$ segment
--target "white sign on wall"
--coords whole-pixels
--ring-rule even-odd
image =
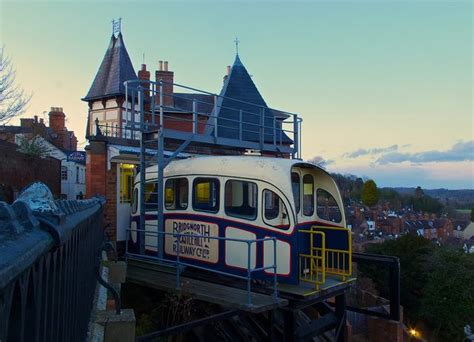
[[[169,255],[177,255],[178,247],[178,238],[179,240],[179,255],[182,257],[213,263],[217,263],[219,256],[219,240],[208,238],[211,237],[218,237],[218,226],[219,225],[207,222],[190,220],[168,219],[165,223],[165,229],[166,233],[184,234],[181,236],[166,235],[165,240],[165,253]]]

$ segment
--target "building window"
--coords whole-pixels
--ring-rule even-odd
[[[188,180],[185,178],[177,178],[175,179],[168,179],[165,184],[165,205],[166,209],[171,210],[183,210],[187,209],[188,203]]]
[[[264,205],[264,220],[267,224],[277,228],[284,229],[289,229],[289,224],[288,213],[285,205],[279,196],[271,190],[266,189],[263,191]]]
[[[68,170],[66,166],[62,166],[61,169],[61,180],[67,180],[68,178]]]
[[[228,216],[230,216],[252,220],[256,219],[257,213],[257,186],[255,183],[235,180],[230,180],[226,182],[225,189],[225,211]]]
[[[193,186],[193,209],[200,211],[218,212],[219,208],[219,180],[212,178],[195,178]]]
[[[292,173],[291,174],[291,178],[292,188],[295,205],[296,214],[300,212],[300,177],[298,173],[294,172]]]
[[[123,164],[121,163],[119,167],[119,176],[120,198],[120,203],[131,203],[133,186],[134,164]]]
[[[322,189],[317,189],[317,213],[318,217],[324,220],[330,221],[338,223],[342,221],[342,216],[341,211],[334,197],[327,191]]]
[[[313,176],[308,174],[306,174],[303,178],[303,214],[306,216],[312,216],[314,212],[314,185]]]

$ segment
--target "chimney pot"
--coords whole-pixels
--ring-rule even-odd
[[[168,71],[168,61],[164,61],[164,71]]]
[[[141,66],[142,70],[141,68],[142,71],[146,71],[146,64],[142,64]]]
[[[163,62],[161,59],[159,62],[159,71],[163,71]]]
[[[229,75],[231,71],[231,67],[229,64],[227,67],[227,75]]]
[[[34,122],[37,123],[38,123],[38,116],[36,115],[34,115]]]

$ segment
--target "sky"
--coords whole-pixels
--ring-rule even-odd
[[[80,99],[86,95],[105,52],[112,32],[112,19],[121,17],[124,40],[136,71],[144,60],[149,69],[157,70],[159,60],[168,60],[176,82],[216,93],[220,91],[226,66],[233,63],[235,53],[234,38],[239,37],[239,56],[269,106],[298,114],[303,118],[302,147],[304,159],[322,161],[329,171],[373,178],[379,186],[421,186],[425,188],[474,189],[473,56],[473,1],[374,1],[155,1],[0,1],[0,42],[16,68],[18,84],[34,96],[24,117],[46,117],[50,107],[64,107],[68,128],[74,130],[82,148],[86,145],[85,132],[88,105]]]

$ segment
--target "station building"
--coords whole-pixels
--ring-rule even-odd
[[[264,143],[269,143],[275,138],[267,128],[259,131],[256,117],[250,114],[254,107],[263,110],[263,121],[272,125],[279,133],[279,142],[290,146],[293,142],[282,129],[283,121],[288,117],[286,113],[269,108],[237,54],[233,66],[228,66],[219,96],[187,87],[178,87],[174,83],[174,72],[170,70],[168,61],[159,61],[157,70],[152,73],[144,63],[136,73],[126,48],[123,36],[121,32],[112,35],[104,56],[89,90],[82,100],[88,103],[88,117],[86,135],[89,143],[86,149],[86,190],[87,196],[101,195],[106,197],[106,233],[112,241],[124,241],[130,221],[132,194],[134,178],[138,171],[140,147],[138,133],[129,128],[140,121],[136,104],[130,99],[130,95],[124,85],[124,81],[141,81],[144,88],[145,106],[146,111],[159,107],[163,101],[164,118],[163,127],[176,132],[193,132],[193,112],[197,119],[196,134],[215,136],[218,139],[240,139],[250,141],[257,141],[259,134],[263,134]],[[191,144],[178,156],[185,157],[198,154],[225,155],[237,155],[247,153],[246,148],[214,144]],[[170,155],[177,149],[180,143],[172,139],[167,139],[164,145],[166,154]],[[259,154],[280,157],[289,157],[289,153],[260,150]],[[147,81],[159,82],[163,80],[162,99],[155,95],[160,89],[149,89],[157,86]],[[214,124],[210,122],[211,117],[217,118]],[[151,157],[155,151],[146,151]],[[240,131],[237,127],[239,119],[241,123]],[[241,108],[240,113],[234,108]]]

